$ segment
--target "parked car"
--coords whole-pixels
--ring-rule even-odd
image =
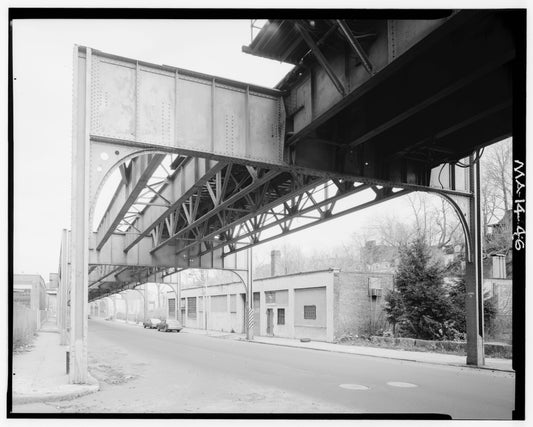
[[[146,328],[154,329],[158,327],[158,326],[161,322],[161,320],[156,318],[152,318],[145,320],[143,323],[143,327]]]
[[[167,319],[160,322],[157,327],[158,331],[166,332],[174,330],[179,333],[183,327],[181,323],[177,320],[173,319]]]

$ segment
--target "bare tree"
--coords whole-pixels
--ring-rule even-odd
[[[288,274],[300,272],[305,271],[305,263],[306,265],[305,257],[300,247],[295,245],[285,243],[280,246],[281,255],[280,264],[282,274]]]
[[[481,200],[483,220],[483,230],[485,251],[487,254],[494,253],[507,253],[511,245],[512,238],[511,231],[509,224],[499,224],[496,233],[490,233],[488,226],[499,222],[512,207],[512,139],[508,138],[490,146],[486,147],[480,161],[482,178],[481,193]]]
[[[430,220],[433,225],[436,232],[434,235],[436,242],[429,242],[441,249],[451,244],[454,245],[461,240],[461,234],[460,223],[455,213],[448,202],[443,199],[440,199],[438,205],[433,208],[430,214]]]
[[[380,243],[389,246],[398,247],[408,242],[413,233],[413,231],[417,229],[416,225],[399,221],[397,217],[390,215],[378,217],[377,219],[372,227],[375,232],[375,235]]]
[[[487,194],[494,199],[494,210],[500,217],[511,208],[512,176],[512,140],[508,138],[492,145],[486,148],[481,159],[481,170],[483,181]]]

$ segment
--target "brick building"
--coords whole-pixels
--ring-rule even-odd
[[[365,334],[385,326],[383,307],[383,297],[387,289],[391,289],[393,285],[393,275],[389,273],[363,272],[345,272],[334,269],[323,270],[276,276],[253,280],[254,334],[259,335],[292,338],[308,338],[324,341],[334,341],[346,335],[358,335]],[[195,286],[181,290],[180,313],[183,324],[187,327],[243,333],[245,314],[245,290],[241,281],[210,286]]]

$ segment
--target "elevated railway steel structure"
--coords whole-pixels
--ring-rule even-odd
[[[513,135],[513,79],[517,40],[512,11],[468,11],[442,12],[438,19],[415,20],[365,19],[268,20],[244,52],[294,64],[294,68],[273,90],[174,67],[151,64],[76,46],[74,52],[72,231],[63,233],[60,272],[62,292],[59,300],[64,310],[70,304],[71,383],[87,382],[87,323],[88,303],[154,280],[162,280],[185,268],[228,269],[239,273],[250,297],[251,274],[249,250],[252,246],[414,191],[431,191],[447,199],[455,209],[465,232],[467,271],[467,364],[484,365],[479,183],[479,148]],[[107,177],[118,168],[122,179],[95,232],[92,228],[95,202]],[[65,334],[68,319],[62,313],[59,324]],[[248,297],[249,315],[253,313],[252,300]]]

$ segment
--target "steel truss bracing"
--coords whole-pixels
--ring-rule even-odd
[[[468,283],[468,364],[483,364],[481,270],[479,228],[479,174],[475,156],[467,170],[457,163],[483,146],[512,134],[512,82],[509,76],[515,56],[515,35],[504,12],[440,12],[426,20],[271,20],[244,51],[297,65],[274,90],[167,66],[155,65],[76,46],[74,53],[72,232],[62,240],[60,283],[66,289],[64,307],[71,306],[71,382],[87,381],[86,324],[87,303],[136,287],[145,281],[161,281],[186,268],[216,268],[234,270],[246,286],[249,321],[253,319],[251,288],[251,257],[249,247],[415,191],[433,191],[447,199],[458,213],[466,237]],[[96,230],[92,231],[95,205],[107,179],[118,169],[121,180]]]
[[[406,194],[408,191],[338,179],[328,179],[306,175],[296,172],[286,172],[238,164],[218,163],[201,178],[198,173],[190,173],[198,179],[189,188],[186,184],[182,172],[195,165],[194,161],[184,160],[153,197],[158,198],[163,197],[167,202],[167,206],[163,207],[151,202],[128,223],[128,227],[119,230],[122,217],[108,214],[117,211],[125,212],[123,200],[129,200],[128,207],[137,203],[126,190],[120,199],[121,207],[116,205],[118,199],[115,195],[94,236],[96,250],[91,250],[89,273],[89,301],[100,295],[100,290],[114,287],[121,288],[124,283],[142,281],[138,278],[151,276],[154,267],[160,270],[181,264],[181,268],[195,267],[213,267],[213,264],[205,264],[205,257],[214,252],[220,253],[222,260],[254,245],[364,208],[383,201]],[[147,245],[142,258],[128,258],[128,252],[134,252],[140,242]],[[116,228],[102,230],[109,216],[115,217]],[[130,165],[131,173],[136,175],[135,168],[144,166],[147,162],[137,161]],[[145,184],[132,186],[128,191],[140,195]],[[351,203],[341,203],[342,199],[357,195],[358,199],[352,198]],[[108,235],[105,243],[99,238]],[[185,187],[190,191],[182,192]]]

